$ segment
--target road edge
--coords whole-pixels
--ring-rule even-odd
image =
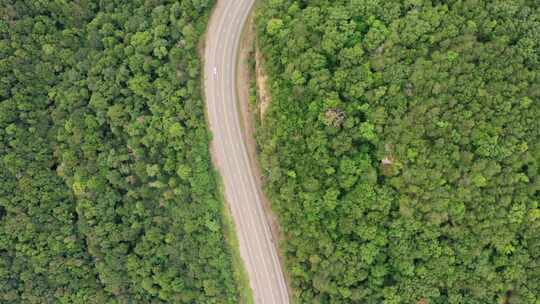
[[[259,194],[262,202],[265,218],[268,223],[272,237],[275,241],[275,245],[288,293],[290,302],[294,304],[290,276],[285,259],[282,243],[285,238],[280,228],[279,219],[275,214],[271,204],[264,191],[265,185],[262,177],[258,151],[258,145],[256,137],[257,127],[257,122],[254,116],[256,113],[250,103],[250,92],[256,75],[252,75],[249,65],[250,56],[249,48],[247,40],[252,40],[253,54],[255,57],[255,48],[257,48],[257,40],[255,26],[255,15],[259,1],[257,0],[252,7],[250,12],[242,29],[238,51],[236,58],[235,74],[237,79],[235,88],[237,97],[241,131],[247,149],[250,166],[252,167],[255,178],[260,190]],[[242,79],[242,69],[246,70],[247,78]],[[245,83],[245,89],[242,93],[242,83]],[[250,33],[250,27],[254,28]],[[257,91],[256,84],[254,90]]]

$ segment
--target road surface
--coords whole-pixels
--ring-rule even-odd
[[[255,0],[218,0],[208,26],[204,57],[205,91],[209,122],[213,137],[211,144],[213,159],[223,179],[226,200],[230,207],[239,241],[240,254],[245,266],[253,293],[255,303],[276,304],[289,303],[288,292],[267,218],[264,211],[260,187],[256,181],[254,171],[249,160],[246,145],[242,134],[236,87],[236,77],[237,57],[243,28]]]

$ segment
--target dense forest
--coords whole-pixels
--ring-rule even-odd
[[[208,152],[209,135],[205,124],[200,85],[200,64],[197,53],[199,39],[204,30],[213,0],[138,0],[124,1],[84,0],[70,1],[4,0],[0,6],[0,303],[237,303],[237,294],[231,268],[231,253],[224,240],[221,216],[222,207]]]
[[[266,191],[280,219],[284,237],[284,254],[295,298],[300,303],[536,304],[540,302],[540,2],[533,0],[270,0],[263,1],[257,12],[256,21],[259,48],[263,52],[272,100],[258,134]]]

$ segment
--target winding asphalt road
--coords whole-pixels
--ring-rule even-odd
[[[255,0],[218,0],[208,26],[205,50],[205,92],[210,128],[213,134],[213,139],[211,144],[214,161],[224,181],[225,197],[230,207],[238,236],[241,256],[245,266],[256,303],[280,304],[289,302],[288,292],[267,218],[264,212],[260,187],[256,181],[254,171],[250,163],[245,141],[242,134],[236,87],[236,68],[241,35],[246,21]]]

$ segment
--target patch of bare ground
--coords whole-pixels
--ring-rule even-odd
[[[263,60],[262,54],[257,46],[256,45],[255,49],[256,73],[257,101],[260,118],[261,125],[264,121],[263,117],[270,103],[271,98],[268,92],[267,85],[267,77],[262,66]]]

